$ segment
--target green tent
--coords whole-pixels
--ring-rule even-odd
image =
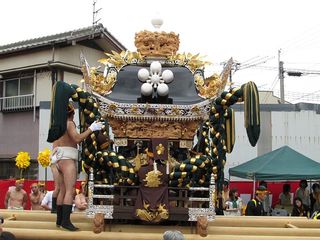
[[[317,162],[303,155],[298,152],[287,146],[284,146],[280,148],[258,157],[251,160],[240,165],[229,169],[230,176],[234,176],[247,179],[260,180],[289,180],[312,179],[320,179],[320,163]]]

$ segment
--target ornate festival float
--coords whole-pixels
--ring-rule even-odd
[[[234,126],[234,112],[230,106],[238,102],[244,102],[245,125],[251,145],[255,147],[260,131],[258,90],[254,83],[250,82],[233,89],[227,84],[232,65],[232,58],[227,62],[221,74],[214,74],[205,78],[205,68],[209,64],[198,55],[187,53],[178,53],[180,36],[174,33],[142,31],[135,35],[136,52],[106,53],[107,58],[98,60],[105,65],[104,73],[94,67],[90,67],[82,54],[84,82],[83,88],[60,81],[54,85],[52,113],[67,105],[70,98],[78,103],[80,116],[80,131],[84,130],[95,120],[104,121],[106,128],[93,133],[82,143],[82,154],[83,168],[88,174],[88,194],[89,200],[87,216],[96,217],[97,233],[104,219],[136,219],[150,223],[157,223],[161,221],[195,221],[199,223],[199,233],[205,236],[207,221],[214,221],[216,199],[221,192],[227,153],[232,151],[235,139]],[[62,131],[57,128],[56,132]]]

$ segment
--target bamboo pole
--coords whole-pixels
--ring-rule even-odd
[[[18,240],[55,240],[59,239],[68,240],[88,240],[92,239],[97,240],[115,240],[113,239],[122,240],[147,240],[158,240],[162,238],[162,233],[145,233],[137,232],[134,234],[130,233],[126,233],[120,232],[116,234],[108,232],[103,232],[99,234],[94,234],[93,232],[85,231],[70,232],[61,230],[45,230],[33,229],[31,232],[30,229],[14,228],[7,229],[14,234]],[[196,235],[188,234],[184,234],[186,240],[272,240],[276,239],[279,240],[314,240],[319,239],[319,237],[297,236],[277,236],[275,239],[275,236],[255,236],[243,235],[239,236],[235,235],[209,235],[205,238]]]
[[[289,223],[284,226],[287,228],[299,228],[294,225]]]
[[[212,226],[208,228],[208,234],[219,235],[232,235],[239,236],[243,235],[258,236],[273,236],[275,240],[276,239],[280,236],[297,236],[304,237],[302,236],[315,237],[319,237],[320,235],[320,229],[316,229],[294,228],[266,228],[258,227],[260,228],[254,227],[240,227],[242,228],[236,227],[212,227]]]

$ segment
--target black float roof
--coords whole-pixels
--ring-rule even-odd
[[[162,71],[169,69],[173,72],[174,76],[174,80],[169,85],[169,97],[173,99],[173,104],[182,105],[186,105],[195,104],[204,101],[204,99],[198,96],[197,92],[195,87],[193,74],[185,67],[166,67],[162,66]],[[105,96],[106,98],[116,102],[125,103],[137,103],[137,98],[141,97],[140,90],[142,84],[144,84],[140,82],[137,75],[139,70],[144,67],[134,65],[130,65],[122,68],[117,76],[117,82],[114,87],[111,94]]]

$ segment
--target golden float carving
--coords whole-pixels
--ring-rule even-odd
[[[178,35],[173,32],[168,33],[164,32],[152,32],[145,30],[146,31],[142,31],[135,34],[135,46],[137,47],[137,51],[143,56],[160,57],[167,57],[174,54],[178,51],[179,47],[180,40],[179,39],[179,35]]]
[[[199,121],[178,122],[164,121],[165,122],[157,121],[128,121],[111,118],[109,116],[108,121],[116,138],[139,138],[143,139],[148,138],[157,138],[161,137],[171,139],[181,139],[192,140],[194,136],[199,125]]]

